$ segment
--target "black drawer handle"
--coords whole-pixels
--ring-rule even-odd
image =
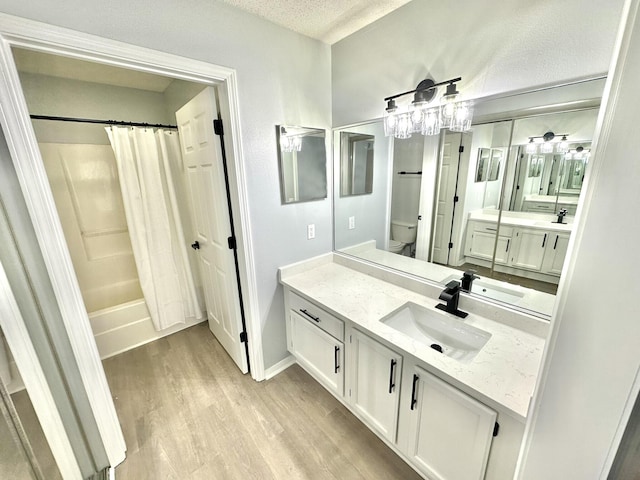
[[[411,410],[414,410],[415,406],[417,402],[417,383],[419,380],[419,376],[415,374],[413,376],[413,381],[411,399]]]
[[[556,249],[559,237],[559,235],[556,235],[556,239],[555,240],[553,249],[555,250]]]
[[[397,363],[395,359],[391,359],[390,364],[390,368],[389,389],[389,394],[391,394],[395,388],[395,368]]]
[[[320,323],[320,318],[315,316],[311,314],[305,309],[300,309],[300,313],[301,312],[308,317],[318,323]]]
[[[339,346],[335,346],[334,349],[334,356],[335,354],[334,361],[335,362],[334,364],[335,366],[334,373],[338,373],[340,367],[339,362],[339,356],[340,348]]]
[[[543,240],[541,249],[542,248],[544,248],[546,243],[547,235],[548,234],[545,234]]]
[[[506,247],[505,251],[507,252],[509,251],[510,239],[509,240],[508,238]]]

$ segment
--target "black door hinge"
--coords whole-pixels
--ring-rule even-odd
[[[246,331],[244,331],[240,333],[240,339],[241,343],[245,343],[249,340],[248,339]]]
[[[228,248],[234,250],[236,249],[236,242],[235,237],[231,236],[232,237],[228,237]]]
[[[223,127],[222,120],[218,119],[214,119],[213,121],[214,131],[215,134],[221,136],[223,135]]]
[[[493,432],[493,437],[495,437],[497,436],[499,432],[500,426],[498,422],[495,422]]]
[[[453,244],[451,241],[448,245],[448,248],[451,249],[453,248]]]
[[[459,201],[459,196],[457,195],[455,195],[453,199],[453,202],[456,203]]]
[[[459,153],[463,153],[464,151],[464,147],[465,146],[461,145],[459,147]]]

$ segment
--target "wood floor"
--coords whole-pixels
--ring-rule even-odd
[[[217,342],[204,323],[104,361],[104,365],[127,444],[127,458],[116,470],[117,480],[168,479],[192,480],[197,479],[342,479],[396,479],[409,480],[421,478],[333,397],[296,364],[269,381],[258,383],[240,372]]]

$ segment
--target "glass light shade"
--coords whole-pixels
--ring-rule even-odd
[[[556,151],[559,153],[567,153],[569,150],[569,144],[567,141],[566,137],[563,137],[561,141],[557,144]]]
[[[398,116],[395,109],[390,111],[386,109],[383,116],[383,120],[385,136],[395,136],[398,123]]]
[[[410,115],[409,113],[402,113],[397,116],[397,123],[395,132],[394,136],[399,139],[406,139],[411,137],[412,131],[412,127]]]
[[[450,128],[453,120],[456,108],[456,103],[457,95],[446,95],[441,98],[440,113],[440,124],[441,128]]]
[[[540,152],[543,153],[553,153],[554,148],[554,144],[549,141],[542,143],[540,147]]]
[[[529,154],[533,154],[537,153],[537,144],[532,140],[534,139],[530,139],[530,140],[526,147],[526,153]]]
[[[284,135],[280,137],[281,151],[289,153],[295,151],[301,151],[302,142],[301,141],[301,137],[297,136],[290,136]]]
[[[440,111],[439,107],[434,107],[424,111],[421,133],[424,135],[438,135],[440,132]]]
[[[410,118],[412,132],[421,132],[425,116],[426,106],[426,102],[415,102],[410,105],[408,110]]]
[[[473,106],[473,102],[469,101],[458,101],[453,106],[453,112],[449,128],[453,131],[462,132],[470,131],[474,108]]]

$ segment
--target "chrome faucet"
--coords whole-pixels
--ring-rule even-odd
[[[460,282],[453,280],[446,284],[445,289],[439,294],[439,299],[445,301],[446,305],[442,303],[437,304],[435,308],[445,311],[461,318],[464,318],[469,314],[458,309],[459,296],[461,291]]]

